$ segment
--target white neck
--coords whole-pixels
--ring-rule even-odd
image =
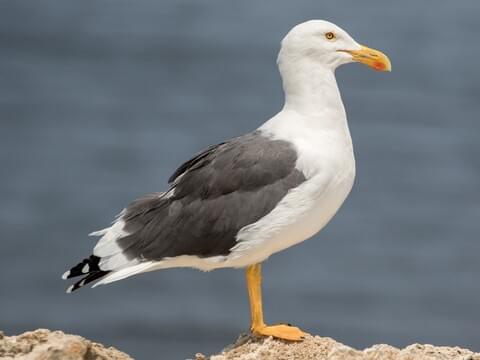
[[[341,173],[346,169],[354,169],[353,149],[345,112],[333,71],[319,67],[314,68],[303,65],[284,67],[280,61],[279,66],[282,76],[285,95],[285,105],[281,112],[262,125],[259,129],[270,135],[274,138],[284,140],[294,144],[298,152],[297,167],[309,178],[321,173],[328,166],[332,167]]]
[[[279,69],[282,76],[284,92],[285,92],[285,110],[292,110],[307,116],[315,117],[320,121],[325,122],[345,120],[345,112],[340,93],[337,84],[334,71],[326,66],[323,66],[308,59],[290,59],[289,58],[279,60]]]
[[[344,108],[334,75],[332,70],[319,67],[309,67],[304,65],[284,67],[279,63],[285,94],[285,105],[281,112],[262,125],[259,129],[270,135],[274,138],[284,140],[294,144],[298,152],[297,167],[309,178],[322,173],[326,167],[331,167],[340,174],[347,168],[353,174],[354,163],[352,143],[349,131]]]
[[[283,82],[283,87],[285,95],[285,102],[283,110],[276,116],[262,126],[261,128],[275,132],[282,131],[286,128],[303,127],[304,131],[314,130],[329,131],[334,131],[350,138],[345,111],[335,77],[334,70],[325,65],[321,65],[307,58],[294,58],[280,52],[278,63]]]

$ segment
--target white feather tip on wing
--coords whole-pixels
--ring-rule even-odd
[[[107,228],[97,231],[92,232],[87,235],[89,236],[102,236],[106,234],[110,228]]]

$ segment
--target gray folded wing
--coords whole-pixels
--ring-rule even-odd
[[[127,258],[139,261],[154,260],[183,255],[195,255],[201,257],[209,257],[229,254],[230,250],[236,243],[236,235],[240,229],[259,220],[271,211],[290,190],[305,181],[304,175],[295,168],[297,157],[296,151],[291,144],[285,141],[272,139],[257,131],[208,148],[179,167],[170,179],[171,187],[167,193],[153,194],[134,202],[127,207],[122,218],[125,223],[124,229],[128,235],[115,240]]]

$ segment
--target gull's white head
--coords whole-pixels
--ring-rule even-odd
[[[332,70],[343,64],[353,62],[359,62],[379,71],[391,71],[391,64],[387,56],[381,52],[359,44],[345,31],[336,25],[326,21],[320,20],[312,20],[300,24],[296,26],[287,34],[283,40],[278,60],[280,68],[285,61],[290,64],[301,63],[305,66],[309,64]]]

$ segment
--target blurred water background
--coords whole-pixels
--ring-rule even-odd
[[[291,322],[307,330],[360,348],[381,342],[401,346],[414,342],[464,346],[480,352],[480,255],[479,69],[480,2],[475,0],[451,1],[290,1],[218,0],[0,1],[0,329],[11,335],[40,327],[60,329],[120,348],[138,359],[182,359],[197,352],[214,353],[248,329],[249,317],[243,271],[222,270],[206,274],[185,268],[145,274],[114,284],[67,295],[60,274],[89,253],[96,240],[85,235],[106,226],[124,205],[143,194],[165,189],[167,178],[181,162],[206,146],[254,129],[280,109],[283,99],[275,61],[281,38],[295,24],[313,18],[329,19],[348,30],[359,42],[385,51],[393,60],[392,74],[378,74],[358,64],[341,68],[338,73],[356,150],[357,180],[351,196],[331,224],[313,239],[272,257],[263,268],[266,317],[269,322]]]

